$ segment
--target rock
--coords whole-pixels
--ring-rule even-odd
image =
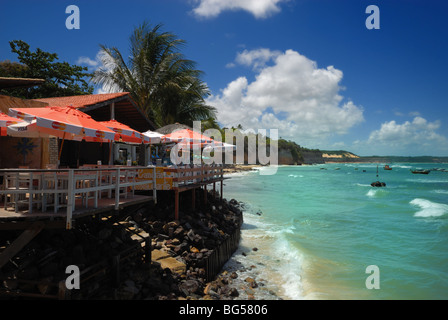
[[[172,228],[173,230],[175,229],[180,225],[176,222],[174,221],[172,221],[167,223],[162,227],[164,231],[164,232],[168,234],[169,233],[169,229]]]
[[[258,248],[256,247],[255,246],[252,250],[256,252],[257,250],[258,252]]]
[[[193,230],[191,228],[187,233],[186,235],[190,241],[194,241],[195,239],[195,234]]]
[[[248,282],[251,288],[257,288],[258,286],[257,282],[255,281],[256,280],[250,277],[247,277],[245,280],[245,282]]]
[[[231,287],[228,293],[229,296],[234,297],[238,297],[239,295],[239,293],[237,289],[232,287],[232,289]]]
[[[160,250],[152,250],[151,255],[151,259],[154,261],[156,261],[170,257],[171,257],[166,251]]]
[[[186,271],[186,264],[181,262],[176,259],[172,257],[168,257],[170,258],[166,258],[158,260],[159,263],[160,261],[161,268],[164,269],[168,268],[170,271],[179,275],[184,274]]]
[[[218,287],[216,283],[215,282],[211,282],[207,284],[203,292],[204,292],[205,295],[209,295],[210,293],[214,293],[216,294],[217,289],[218,291]]]
[[[179,285],[179,290],[184,293],[185,296],[190,296],[193,294],[194,294],[199,291],[200,285],[198,281],[196,280],[186,280]]]
[[[180,226],[176,228],[173,233],[173,237],[177,238],[181,238],[182,237],[183,239],[183,235],[185,231],[183,227],[181,226]]]

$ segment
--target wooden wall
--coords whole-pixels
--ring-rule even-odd
[[[17,168],[20,166],[27,166],[31,168],[38,169],[44,168],[49,163],[50,153],[49,139],[29,139],[10,137],[0,137],[0,168]],[[0,111],[8,114],[10,108],[27,108],[44,107],[48,105],[47,103],[39,102],[31,100],[26,100],[14,97],[0,95]]]

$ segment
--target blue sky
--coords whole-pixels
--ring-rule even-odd
[[[188,43],[183,51],[187,58],[196,61],[212,93],[207,102],[219,108],[218,121],[226,126],[242,124],[244,129],[278,129],[279,135],[306,147],[328,149],[345,149],[361,155],[429,155],[448,156],[448,104],[447,99],[448,77],[448,30],[446,19],[447,1],[385,0],[172,0],[85,1],[43,0],[39,1],[9,1],[2,4],[0,14],[0,60],[18,60],[10,51],[8,41],[20,39],[30,44],[33,50],[37,48],[58,54],[61,60],[86,66],[93,70],[101,66],[97,58],[100,44],[117,47],[126,54],[132,29],[146,20],[153,24],[163,23],[163,30],[172,32]],[[77,5],[80,11],[80,30],[68,30],[64,24],[68,16],[65,12],[66,6]],[[370,4],[379,7],[380,29],[367,30],[365,23],[369,15],[365,11]],[[97,88],[96,92],[103,92],[103,88]]]

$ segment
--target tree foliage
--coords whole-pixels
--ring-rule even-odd
[[[0,76],[5,77],[33,78],[44,79],[46,82],[41,85],[29,88],[22,88],[6,90],[1,90],[1,94],[9,95],[27,99],[34,99],[50,97],[67,96],[87,94],[93,93],[93,86],[90,86],[85,78],[91,75],[86,72],[88,68],[75,65],[71,65],[66,62],[58,62],[58,54],[46,52],[38,48],[33,53],[30,49],[30,45],[21,40],[15,40],[9,42],[12,52],[17,54],[19,62],[12,62],[7,60],[0,62]]]
[[[210,94],[208,88],[200,78],[202,72],[196,69],[196,62],[186,59],[180,50],[186,41],[177,38],[173,33],[161,31],[162,25],[151,26],[146,22],[134,30],[130,38],[130,48],[129,59],[125,60],[121,52],[116,48],[102,45],[100,57],[103,67],[96,71],[92,79],[95,84],[101,85],[109,91],[124,91],[129,92],[139,107],[156,125],[161,126],[178,122],[191,126],[194,120],[203,120],[216,117],[214,108],[205,103],[205,98]]]

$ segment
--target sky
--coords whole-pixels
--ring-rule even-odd
[[[88,67],[91,72],[102,66],[98,56],[101,45],[118,48],[125,57],[129,51],[129,38],[134,28],[146,21],[153,25],[163,24],[162,30],[174,33],[177,37],[186,41],[181,53],[197,63],[197,68],[204,72],[203,79],[212,93],[206,102],[218,109],[218,123],[227,127],[240,125],[247,130],[278,130],[279,137],[294,141],[303,147],[330,150],[347,150],[362,156],[377,155],[416,156],[422,155],[448,156],[448,63],[448,26],[446,22],[448,2],[440,0],[421,1],[417,0],[192,0],[76,0],[2,1],[0,13],[0,60],[17,61],[17,56],[11,52],[8,41],[23,40],[31,45],[31,51],[37,48],[58,54],[60,60]],[[65,10],[71,5],[79,7],[79,29],[67,29],[66,22],[73,12]],[[105,92],[104,88],[96,87],[95,93]],[[376,6],[374,11],[366,9],[371,5]]]

